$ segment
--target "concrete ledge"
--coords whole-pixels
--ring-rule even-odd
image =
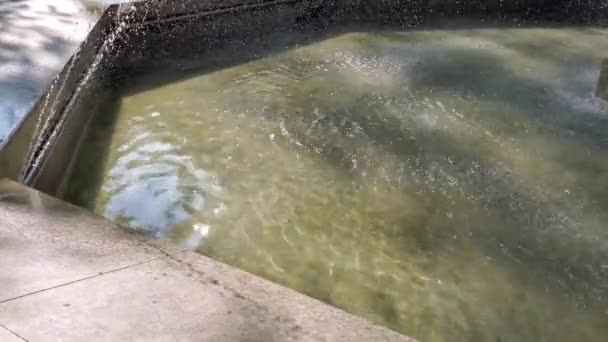
[[[0,341],[214,341],[414,341],[408,338],[283,287],[195,253],[186,251],[139,234],[127,232],[85,211],[7,180],[0,180],[0,323]]]

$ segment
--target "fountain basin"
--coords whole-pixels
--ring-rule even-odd
[[[604,295],[606,240],[599,223],[605,221],[605,164],[599,156],[605,137],[605,103],[592,97],[606,32],[596,26],[559,28],[550,23],[563,20],[565,2],[553,7],[547,1],[514,2],[499,8],[488,2],[473,2],[451,7],[442,2],[373,2],[257,1],[244,5],[239,2],[203,3],[190,8],[187,2],[171,2],[157,8],[111,7],[85,49],[66,68],[62,77],[5,147],[0,161],[7,175],[132,227],[143,228],[387,326],[425,340],[523,339],[592,340],[604,337],[601,310],[593,307]],[[550,313],[569,312],[574,319],[559,324],[569,333],[543,325]],[[580,6],[567,19],[600,20],[602,11],[587,12]],[[535,328],[528,330],[515,318],[521,317]],[[519,312],[510,304],[519,301],[523,309]],[[564,153],[552,148],[559,142]]]

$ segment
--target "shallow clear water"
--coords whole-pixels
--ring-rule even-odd
[[[608,174],[608,104],[593,97],[602,57],[608,56],[608,30],[590,29],[498,29],[358,32],[334,35],[239,65],[198,74],[177,72],[198,61],[174,61],[173,70],[160,68],[131,80],[114,116],[110,111],[97,118],[67,187],[66,198],[126,225],[150,230],[233,265],[275,281],[424,341],[608,341]],[[299,38],[277,35],[265,43],[282,45]]]

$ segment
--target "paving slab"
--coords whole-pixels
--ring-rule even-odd
[[[5,180],[0,180],[0,285],[0,302],[39,291],[154,259],[162,255],[156,248],[146,245],[146,237],[117,229],[113,224],[76,207]]]
[[[247,302],[232,296],[221,295],[219,290],[202,286],[199,282],[177,269],[173,269],[167,261],[157,260],[128,269],[101,276],[68,286],[0,305],[0,322],[30,341],[227,341],[266,341],[289,340],[274,338],[290,332],[273,325],[273,319],[264,320],[265,312]],[[40,308],[47,309],[32,316]]]
[[[182,271],[180,267],[167,260],[155,260],[150,262],[42,293],[6,303],[0,305],[0,322],[30,341],[201,341],[257,341],[261,342],[280,341],[405,341],[402,337],[358,319],[344,320],[345,313],[314,309],[321,303],[312,304],[277,306],[277,302],[284,302],[285,298],[271,298],[271,302],[259,302],[255,299],[240,295],[219,283],[202,281],[199,277]]]
[[[406,337],[286,288],[206,257],[139,234],[129,233],[90,213],[7,180],[0,180],[0,341],[87,341],[260,341],[414,341]]]
[[[5,342],[23,342],[23,339],[20,338],[16,336],[12,333],[1,326],[0,327],[0,341]]]
[[[310,341],[408,341],[413,342],[414,340],[384,328],[379,327],[364,319],[351,315],[312,298],[250,274],[202,255],[188,252],[171,255],[171,259],[178,264],[194,278],[207,285],[211,285],[221,289],[224,295],[237,297],[252,303],[265,312],[263,319],[271,319],[291,326],[293,331],[300,331],[295,340]]]

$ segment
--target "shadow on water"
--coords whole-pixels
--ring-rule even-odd
[[[524,79],[503,66],[504,61],[486,52],[467,49],[452,49],[443,56],[428,56],[415,67],[413,74],[413,86],[418,89],[455,92],[463,96],[472,96],[497,103],[505,108],[515,108],[518,113],[523,113],[523,117],[512,117],[511,120],[524,120],[532,130],[549,138],[556,144],[565,141],[571,141],[576,147],[575,151],[583,153],[587,150],[598,151],[608,147],[608,105],[599,103],[595,111],[573,109],[568,102],[555,101],[556,94],[546,85],[529,78]],[[554,157],[550,155],[539,157],[549,159],[558,164],[562,170],[573,172],[581,172],[585,175],[576,179],[575,188],[591,190],[592,200],[603,210],[608,212],[608,195],[605,190],[608,185],[608,176],[600,172],[606,168],[606,161],[601,158],[594,159],[579,155],[568,155],[569,151]],[[496,127],[501,124],[493,121],[491,114],[483,118],[489,127]],[[534,51],[544,50],[544,46],[535,45],[533,51],[524,48],[524,54],[537,55]],[[571,81],[571,75],[557,75],[558,79]],[[583,86],[575,83],[574,88],[583,88]],[[487,75],[502,75],[499,79]],[[593,94],[593,89],[588,89],[588,95]],[[557,42],[549,42],[549,48]],[[545,64],[554,62],[546,59]],[[515,133],[509,137],[518,138]]]
[[[563,132],[574,129],[583,133],[578,139],[591,138],[591,141],[585,140],[580,142],[599,144],[608,138],[608,132],[604,129],[608,122],[608,117],[601,117],[582,111],[576,114],[585,116],[584,121],[577,116],[572,117],[573,111],[567,104],[551,100],[556,94],[551,93],[548,86],[529,78],[524,79],[520,76],[514,74],[512,70],[504,67],[505,61],[488,52],[462,48],[452,48],[444,56],[430,55],[416,66],[413,77],[414,87],[454,91],[466,96],[470,95],[502,103],[525,113],[527,119],[546,129],[557,128]],[[511,44],[517,51],[536,59],[543,59],[545,64],[554,64],[555,57],[560,55],[560,50],[554,47],[565,42],[561,40],[547,43],[524,43],[520,42]],[[598,64],[598,59],[580,52],[583,63]],[[577,78],[571,78],[565,75],[557,75],[558,80],[566,79],[570,82],[578,82]],[[500,80],[487,76],[501,74]],[[567,65],[576,61],[568,61],[560,64]],[[574,87],[584,87],[578,83]]]
[[[333,29],[322,28],[318,23],[309,23],[303,22],[302,27],[291,30],[287,36],[284,31],[272,32],[249,37],[241,40],[215,38],[206,38],[199,41],[189,42],[188,48],[178,49],[171,47],[165,47],[161,41],[183,34],[184,29],[179,23],[158,28],[160,33],[153,34],[154,38],[145,38],[145,44],[128,42],[124,45],[131,49],[135,46],[143,50],[153,49],[141,64],[137,66],[130,66],[126,74],[121,69],[117,77],[128,80],[129,86],[125,95],[132,95],[169,84],[183,81],[232,67],[277,55],[295,48],[313,44],[348,32],[342,27],[337,26]],[[169,71],[160,77],[146,77],[152,69]],[[146,78],[144,82],[133,82],[142,76]]]
[[[331,12],[310,13],[295,22],[295,26],[289,29],[262,30],[258,33],[251,34],[244,38],[236,39],[228,34],[224,36],[197,36],[207,28],[222,25],[226,22],[237,21],[238,17],[229,13],[219,14],[206,20],[203,27],[179,20],[162,24],[158,26],[135,26],[131,28],[134,38],[126,40],[123,44],[127,51],[127,58],[134,58],[139,62],[128,65],[127,69],[120,68],[116,74],[119,79],[129,79],[129,83],[140,75],[148,75],[151,70],[171,70],[164,77],[146,78],[146,83],[131,83],[126,94],[131,95],[160,87],[167,84],[183,81],[227,68],[280,54],[295,48],[302,47],[350,33],[363,32],[375,32],[390,37],[390,31],[397,29],[405,32],[421,30],[468,30],[490,28],[557,28],[579,26],[583,29],[593,29],[592,24],[561,24],[532,19],[528,22],[508,17],[481,21],[475,17],[462,16],[461,21],[456,21],[452,18],[441,18],[412,27],[405,23],[380,25],[363,22],[329,22],[322,16],[333,16]],[[178,38],[185,35],[193,36],[183,42]],[[261,10],[258,15],[262,16],[265,10]],[[144,55],[139,61],[137,55]]]

